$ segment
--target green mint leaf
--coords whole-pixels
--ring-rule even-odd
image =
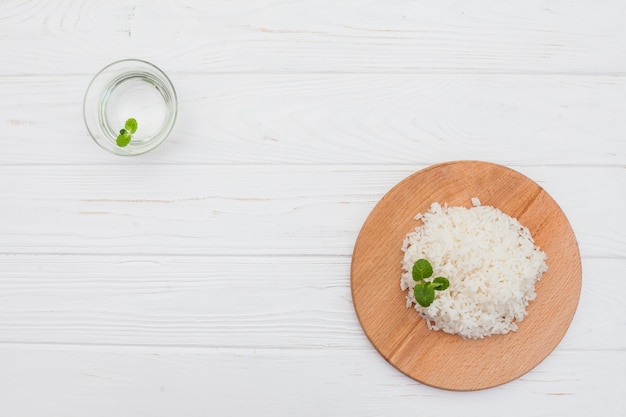
[[[119,147],[123,147],[127,146],[130,142],[131,138],[131,134],[123,129],[122,130],[116,139],[116,143]]]
[[[429,277],[433,275],[433,270],[431,264],[425,259],[418,259],[414,264],[412,270],[412,276],[415,281],[419,281]]]
[[[125,123],[125,127],[120,130],[118,135],[116,139],[116,143],[119,147],[123,147],[127,146],[130,142],[133,134],[137,131],[137,121],[133,118],[128,118]]]
[[[443,291],[449,287],[449,282],[447,278],[443,277],[436,277],[432,282],[432,284],[435,290],[439,291]]]
[[[131,135],[135,133],[137,131],[137,127],[138,127],[136,119],[132,118],[130,118],[126,121],[125,125],[125,129],[129,131]]]
[[[416,300],[419,305],[423,307],[427,307],[431,305],[434,300],[435,296],[435,290],[431,283],[426,282],[422,284],[416,284],[414,288],[414,295]]]

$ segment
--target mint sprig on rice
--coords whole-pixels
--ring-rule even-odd
[[[433,275],[433,268],[429,261],[425,259],[419,259],[413,264],[412,272],[413,280],[417,282],[414,287],[414,296],[419,305],[426,307],[430,306],[434,300],[435,296],[435,291],[443,291],[449,287],[449,282],[447,278],[443,277],[435,277],[432,282],[425,280]]]

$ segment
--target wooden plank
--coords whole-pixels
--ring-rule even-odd
[[[350,292],[350,257],[270,256],[230,256],[226,257],[2,255],[0,259],[0,343],[50,343],[54,344],[153,345],[212,347],[319,349],[372,349],[357,320]],[[622,279],[626,259],[584,259],[582,294],[574,319],[558,349],[615,351],[626,349],[623,318],[626,314],[626,307],[619,297],[626,292],[626,280]]]
[[[138,165],[126,163],[118,165],[34,166],[0,166],[0,194],[3,199],[0,212],[0,253],[145,254],[218,255],[351,255],[360,227],[376,203],[394,184],[424,166],[402,167],[374,165],[352,166],[294,165],[290,166],[236,165]],[[583,256],[622,257],[626,252],[625,221],[626,201],[618,191],[626,188],[626,170],[620,168],[574,167],[517,167],[520,171],[544,187],[562,208],[572,225]],[[597,207],[608,208],[599,216]]]
[[[534,76],[389,75],[385,74],[361,75],[330,74],[320,75],[183,75],[171,74],[179,97],[179,117],[171,137],[153,153],[125,161],[100,149],[90,138],[82,120],[82,99],[91,76],[25,77],[0,77],[0,85],[5,99],[0,104],[0,164],[102,164],[121,163],[144,164],[162,163],[343,164],[431,164],[449,160],[470,159],[488,160],[509,165],[560,165],[565,164],[626,165],[626,120],[621,113],[626,106],[626,77]]]
[[[623,24],[624,3],[618,0],[605,0],[600,7],[594,1],[582,0],[557,3],[546,0],[496,3],[477,0],[458,2],[450,0],[436,2],[361,2],[356,0],[339,2],[213,1],[168,2],[164,1],[106,2],[65,0],[47,4],[17,1],[3,1],[0,7],[1,24],[0,49],[4,53],[1,74],[64,74],[68,72],[90,74],[112,61],[129,56],[147,58],[157,64],[164,63],[166,71],[217,73],[222,72],[380,72],[583,73],[613,73],[626,71],[626,29]]]
[[[461,406],[466,417],[483,417],[487,409],[490,414],[526,417],[601,413],[605,416],[621,416],[626,410],[626,402],[622,394],[626,372],[626,354],[623,350],[607,356],[605,352],[558,352],[521,379],[494,389],[469,393],[448,392],[421,385],[402,375],[383,360],[372,350],[286,350],[193,349],[33,346],[0,346],[0,366],[10,378],[0,379],[1,398],[0,404],[6,413],[19,416],[60,415],[69,417],[92,416],[155,416],[257,415],[342,416],[348,415],[373,416],[395,416],[414,413],[417,408],[424,415],[455,415]]]

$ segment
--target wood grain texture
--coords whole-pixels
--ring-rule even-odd
[[[17,345],[0,347],[0,366],[13,377],[0,380],[0,387],[4,393],[0,401],[3,410],[12,415],[29,416],[48,415],[108,417],[114,414],[123,417],[150,416],[154,417],[224,415],[233,416],[247,414],[263,415],[336,416],[354,415],[383,417],[414,413],[418,406],[422,414],[455,415],[460,408],[467,417],[484,417],[485,413],[516,417],[543,416],[547,413],[573,415],[597,412],[610,417],[623,415],[626,403],[622,394],[626,372],[626,353],[621,351],[609,356],[602,352],[557,352],[524,377],[509,384],[486,391],[470,392],[446,392],[419,384],[394,370],[372,350],[300,350],[178,349],[154,347],[134,348],[102,346],[82,347]],[[38,393],[38,401],[31,400]],[[608,370],[599,374],[598,369]]]
[[[236,347],[240,348],[269,347],[303,349],[371,349],[354,315],[349,281],[350,257],[247,257],[236,262],[232,257],[214,257],[18,255],[0,255],[0,294],[0,343],[68,344],[81,345],[161,346]],[[584,276],[581,300],[572,324],[558,349],[588,351],[614,351],[626,349],[626,337],[623,332],[623,307],[619,301],[626,288],[626,283],[619,278],[626,260],[592,259],[584,261]],[[252,289],[241,288],[233,283],[243,280],[258,283]],[[603,277],[607,285],[592,285],[596,277]]]
[[[171,256],[1,255],[0,263],[0,344],[40,344],[195,347],[253,349],[372,350],[371,345],[363,334],[354,311],[349,283],[350,257],[274,256],[235,257],[231,256]],[[567,351],[622,351],[626,349],[626,333],[622,332],[624,311],[620,295],[626,293],[626,280],[621,279],[626,259],[583,259],[584,276],[580,303],[571,326],[556,350]],[[605,285],[594,285],[600,276]]]
[[[117,256],[113,257],[4,256],[0,265],[0,292],[4,301],[0,306],[0,343],[23,343],[188,346],[214,347],[231,346],[248,349],[269,347],[335,349],[362,347],[365,340],[354,316],[348,284],[349,259],[334,257],[166,257],[162,256],[140,257]]]
[[[53,2],[8,0],[0,4],[1,27],[0,48],[4,53],[0,74],[93,74],[101,67],[126,55],[164,64],[166,72],[177,71],[215,73],[269,72],[292,73],[312,72],[457,73],[624,73],[626,69],[626,30],[623,24],[625,4],[618,0],[606,0],[599,6],[590,0],[580,0],[561,3],[548,0],[491,2],[485,0],[424,2],[305,1],[176,1],[57,1]]]
[[[440,388],[455,390],[475,390],[493,387],[516,379],[540,363],[558,344],[567,330],[577,307],[581,288],[582,270],[576,238],[566,217],[556,202],[538,185],[528,178],[506,167],[478,161],[459,161],[432,166],[405,179],[387,193],[371,212],[362,228],[354,248],[351,271],[352,296],[360,323],[371,342],[384,358],[405,374],[423,383]],[[399,288],[402,254],[400,249],[405,235],[416,228],[415,214],[426,212],[433,202],[455,206],[471,207],[472,197],[478,197],[484,205],[496,207],[519,221],[530,230],[535,242],[548,257],[548,270],[536,285],[537,297],[527,308],[528,316],[518,324],[518,332],[488,337],[478,340],[464,340],[456,335],[430,331],[414,310],[405,308],[405,295]]]
[[[0,364],[0,414],[13,417],[66,416],[114,416],[297,415],[305,416],[496,415],[534,417],[599,413],[607,417],[624,415],[625,293],[626,213],[626,118],[626,31],[623,2],[533,0],[526,2],[472,0],[429,2],[270,0],[199,1],[3,0],[0,4]],[[391,367],[372,347],[359,326],[349,294],[350,257],[359,229],[376,202],[399,180],[434,163],[469,158],[505,164],[534,179],[558,201],[574,226],[583,256],[584,276],[580,305],[568,332],[553,354],[526,375],[506,385],[479,392],[447,392],[419,384]],[[124,57],[144,58],[164,68],[179,92],[180,117],[171,138],[154,153],[127,161],[108,155],[91,142],[82,121],[81,102],[89,79],[104,65]]]
[[[626,121],[622,114],[626,104],[626,77],[495,75],[461,76],[440,75],[338,74],[310,75],[183,75],[169,72],[179,95],[179,117],[171,137],[155,152],[124,162],[97,147],[90,138],[82,120],[82,100],[91,76],[19,77],[0,77],[0,85],[4,98],[0,103],[0,164],[102,164],[123,163],[142,164],[360,164],[432,164],[448,160],[475,159],[492,161],[508,165],[626,165]]]
[[[0,209],[0,217],[12,220],[0,223],[0,253],[141,254],[222,255],[350,255],[363,222],[378,200],[395,184],[420,168],[415,166],[326,166],[304,165],[267,166],[137,165],[125,160],[121,165],[85,166],[0,166],[0,194],[4,199]],[[626,189],[626,172],[623,168],[579,167],[518,167],[519,171],[543,186],[563,207],[581,241],[581,251],[584,256],[623,257],[626,252],[626,219],[620,214],[626,211],[626,201],[606,192],[607,189]],[[602,217],[595,214],[598,206],[610,207]],[[583,197],[594,204],[581,204]]]

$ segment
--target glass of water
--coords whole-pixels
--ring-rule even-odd
[[[154,65],[146,61],[135,59],[126,59],[109,64],[94,76],[87,89],[83,104],[83,114],[86,127],[94,141],[101,147],[115,154],[127,156],[143,154],[157,147],[168,137],[176,120],[178,105],[175,89],[166,74]],[[115,141],[129,118],[134,118],[137,122],[137,129],[127,146],[121,147]]]

